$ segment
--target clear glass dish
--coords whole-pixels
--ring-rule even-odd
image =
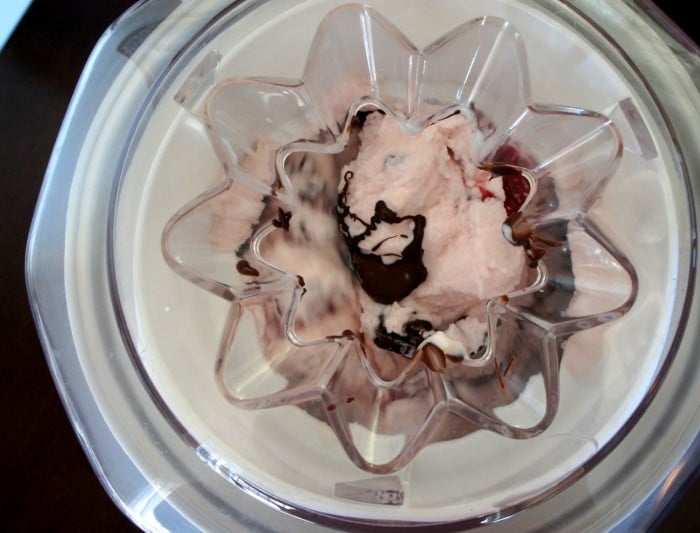
[[[618,318],[630,309],[637,289],[636,276],[629,262],[588,215],[622,159],[623,141],[611,120],[599,113],[568,107],[531,103],[527,63],[520,35],[510,22],[492,16],[468,21],[419,52],[390,22],[366,6],[350,4],[334,9],[319,25],[301,81],[236,78],[220,81],[205,95],[201,120],[226,177],[177,212],[167,224],[163,236],[164,258],[178,274],[230,303],[215,368],[218,386],[232,404],[253,409],[295,405],[332,427],[343,449],[359,468],[379,475],[403,469],[429,442],[455,439],[483,428],[517,439],[535,437],[553,423],[560,395],[558,370],[565,343],[573,334]],[[358,330],[361,305],[348,283],[336,213],[342,162],[354,159],[351,137],[358,111],[379,108],[408,132],[417,132],[458,112],[476,126],[474,160],[494,172],[527,175],[532,185],[522,207],[503,219],[504,231],[531,264],[526,284],[485,303],[487,333],[483,353],[426,365],[418,362],[423,351],[410,352],[415,361],[378,349],[369,334]],[[182,91],[176,98],[189,109],[192,95]],[[462,268],[474,268],[476,262],[464,257]],[[633,134],[649,137],[641,124]],[[437,259],[459,262],[459,257]]]
[[[665,359],[658,346],[639,351],[626,340],[642,323],[653,339],[662,339],[671,308],[643,305],[661,278],[670,283],[679,245],[669,237],[664,264],[655,264],[647,235],[672,234],[675,216],[662,158],[641,98],[599,57],[583,76],[610,84],[541,86],[578,54],[591,54],[575,34],[518,3],[503,5],[504,17],[467,18],[462,25],[449,18],[434,26],[422,51],[388,21],[396,12],[384,17],[362,6],[310,9],[320,27],[310,44],[295,41],[294,56],[302,59],[303,71],[293,78],[276,61],[248,66],[264,77],[242,77],[223,57],[230,48],[213,38],[168,87],[184,127],[152,134],[162,104],[141,125],[141,138],[124,172],[114,211],[114,273],[120,306],[132,294],[149,296],[121,309],[146,380],[219,470],[238,475],[264,493],[312,511],[375,520],[387,516],[387,510],[371,503],[399,503],[390,519],[413,523],[487,517],[494,509],[519,508],[567,480],[606,446],[642,401]],[[548,247],[526,289],[489,303],[490,342],[484,354],[437,373],[419,365],[412,374],[382,372],[386,363],[366,357],[357,332],[344,336],[345,326],[298,328],[297,314],[314,314],[304,304],[319,305],[315,289],[324,285],[330,266],[316,273],[317,249],[333,247],[334,237],[293,255],[308,258],[308,266],[265,257],[266,244],[284,231],[278,213],[295,214],[308,179],[296,176],[294,164],[305,157],[322,167],[321,154],[342,153],[352,115],[368,103],[380,107],[413,131],[456,111],[484,116],[475,161],[528,166],[533,189],[522,209],[522,224],[565,245]],[[462,482],[442,494],[447,472],[462,472],[480,484]],[[569,45],[562,57],[540,50],[563,35]],[[260,33],[241,57],[259,57],[267,32]],[[388,489],[375,490],[376,479],[354,470],[346,455],[362,470],[387,478]],[[632,174],[644,180],[631,203],[626,182]],[[639,304],[619,323],[590,330],[627,312],[638,293]],[[641,226],[650,211],[661,213],[648,229]],[[196,285],[183,287],[166,264]],[[344,500],[357,492],[362,509]],[[518,160],[503,159],[516,148],[524,155]],[[505,366],[513,355],[516,360],[504,378]],[[157,148],[145,139],[153,134],[159,141]],[[237,268],[241,261],[258,276]],[[250,413],[225,404],[254,408]]]
[[[567,488],[618,449],[648,407],[679,349],[693,288],[694,208],[684,165],[688,158],[641,70],[597,25],[602,20],[626,29],[639,15],[622,6],[611,13],[582,12],[564,2],[368,2],[382,17],[362,8],[343,9],[321,22],[341,2],[247,2],[231,5],[213,0],[196,8],[187,3],[168,16],[131,58],[99,108],[93,132],[84,139],[96,149],[81,151],[66,215],[65,305],[81,374],[58,371],[64,384],[82,375],[120,446],[153,488],[135,505],[126,506],[138,522],[164,523],[160,503],[167,502],[197,524],[222,525],[231,509],[281,529],[280,511],[334,527],[382,524],[467,527],[511,517],[510,525],[554,524],[566,509]],[[327,371],[295,381],[270,370],[252,327],[236,314],[280,300],[285,308],[304,305],[297,271],[271,268],[263,254],[240,257],[212,246],[210,237],[216,200],[239,185],[270,194],[258,173],[240,179],[241,154],[255,158],[255,142],[268,134],[279,149],[300,140],[293,148],[306,153],[339,152],[358,97],[366,97],[414,130],[454,110],[469,114],[473,103],[491,117],[493,126],[479,146],[479,159],[499,163],[498,148],[513,141],[526,148],[533,191],[523,209],[523,218],[541,231],[566,222],[571,246],[552,246],[540,260],[533,287],[490,304],[492,314],[526,327],[518,345],[527,347],[529,370],[499,365],[502,348],[494,344],[479,357],[440,374],[416,367],[413,384],[428,400],[416,421],[397,430],[369,431],[367,404],[330,375],[361,376],[363,391],[404,390],[406,379],[384,384],[358,354],[357,341],[348,336],[327,342],[326,335],[285,343],[295,327],[290,313],[281,340],[301,358],[328,357]],[[492,394],[513,386],[512,400],[491,404],[478,395],[455,397],[451,373],[487,369]],[[402,69],[385,84],[380,79],[345,93],[334,89],[350,70],[361,80],[384,60],[395,66],[425,65],[420,85]],[[470,77],[455,78],[454,51],[481,66],[486,84],[462,98]],[[296,152],[272,157],[283,179],[289,178]],[[576,239],[585,258],[581,273],[565,263]],[[544,306],[536,295],[544,286],[570,303]],[[244,258],[261,278],[253,284],[235,270]],[[274,197],[282,209],[293,206],[295,186]],[[89,291],[82,279],[92,257],[104,257],[104,262],[91,268]],[[113,168],[115,178],[97,183],[90,179]],[[587,176],[562,194],[567,177]],[[107,120],[116,103],[130,112]],[[480,54],[486,43],[503,54]],[[33,251],[38,251],[42,233],[35,229]],[[306,27],[321,27],[315,42]],[[414,98],[417,85],[431,93]],[[579,312],[570,304],[582,295]],[[87,419],[78,407],[73,420]]]

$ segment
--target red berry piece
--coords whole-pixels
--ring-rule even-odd
[[[492,161],[512,165],[520,165],[521,155],[518,149],[511,145],[505,144],[498,148],[493,156],[489,158]]]
[[[504,144],[498,148],[494,154],[487,159],[496,163],[519,166],[525,168],[532,168],[534,165],[534,160],[529,156],[521,151],[516,145],[510,144]]]
[[[502,180],[505,197],[504,205],[507,215],[511,215],[519,210],[527,198],[530,191],[530,183],[521,173],[507,174],[502,176]]]
[[[495,194],[481,185],[478,185],[478,188],[482,197],[482,200],[486,200],[488,198],[495,198]]]

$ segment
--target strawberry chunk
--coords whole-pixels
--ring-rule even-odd
[[[502,176],[502,180],[505,197],[504,205],[507,215],[511,215],[519,210],[525,201],[530,191],[530,184],[526,178],[520,173],[507,174]]]
[[[513,165],[521,165],[521,153],[516,147],[506,144],[499,147],[493,155],[489,159],[495,162],[503,163]]]
[[[485,200],[489,198],[495,198],[495,194],[491,191],[481,185],[478,185],[478,188],[482,197],[482,200]]]
[[[513,173],[502,175],[505,197],[504,206],[508,215],[515,213],[521,208],[530,191],[530,185],[527,179],[519,173],[514,171]],[[488,159],[494,162],[518,166],[526,168],[532,167],[533,161],[519,150],[518,147],[511,144],[504,144],[498,148],[494,154]]]

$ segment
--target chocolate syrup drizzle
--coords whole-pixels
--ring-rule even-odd
[[[250,263],[246,260],[241,260],[237,262],[236,267],[237,271],[242,275],[247,276],[251,276],[255,277],[259,276],[259,271],[250,265]]]
[[[363,220],[351,211],[347,198],[349,184],[354,175],[353,171],[347,171],[344,175],[344,186],[338,197],[337,212],[340,230],[348,249],[354,272],[365,292],[376,302],[388,305],[405,298],[427,278],[427,270],[422,261],[423,255],[422,243],[426,221],[424,215],[411,215],[400,217],[381,200],[376,203],[374,213],[369,222]],[[359,247],[359,243],[377,229],[379,223],[398,224],[406,220],[414,221],[413,240],[403,250],[398,260],[391,264],[384,264],[381,256],[374,253],[364,253]],[[346,221],[348,217],[354,221],[360,222],[366,229],[361,233],[352,237]]]
[[[417,319],[407,322],[404,326],[405,335],[388,331],[385,326],[383,315],[380,319],[380,323],[375,332],[374,342],[376,346],[405,356],[412,356],[417,346],[423,342],[424,338],[423,336],[424,332],[433,330],[433,326],[429,321]]]

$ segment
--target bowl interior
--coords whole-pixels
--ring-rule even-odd
[[[176,419],[200,445],[198,451],[225,475],[237,475],[269,496],[297,507],[335,515],[411,521],[452,521],[515,509],[556,487],[594,457],[624,425],[645,396],[667,354],[667,341],[677,308],[679,256],[689,234],[687,215],[680,209],[682,190],[672,147],[647,94],[597,48],[572,29],[542,10],[521,2],[473,2],[468,5],[412,3],[410,10],[390,2],[376,2],[378,10],[420,49],[467,21],[488,15],[501,18],[516,27],[528,59],[530,101],[586,108],[613,119],[625,146],[616,170],[587,215],[633,265],[637,276],[636,302],[622,319],[566,336],[558,379],[558,412],[545,432],[528,440],[514,440],[486,431],[426,446],[388,479],[386,493],[401,492],[401,505],[366,505],[360,497],[338,497],[338,482],[347,496],[349,487],[369,488],[377,479],[350,462],[330,425],[298,407],[282,405],[274,409],[244,410],[229,403],[217,384],[215,371],[226,330],[235,319],[225,286],[211,285],[208,292],[173,273],[161,254],[161,233],[174,213],[186,205],[212,198],[224,184],[221,155],[213,144],[199,112],[208,89],[231,76],[300,77],[304,72],[313,37],[302,29],[319,24],[335,2],[305,2],[288,9],[264,5],[245,16],[221,20],[210,29],[207,44],[182,57],[162,86],[159,99],[142,119],[121,180],[114,216],[115,228],[114,272],[126,325],[153,391],[164,401],[164,416]],[[393,450],[404,445],[356,426],[354,440],[367,449]],[[184,104],[178,95],[200,65],[216,65]],[[203,267],[227,276],[226,261],[212,261],[206,252],[199,257]],[[187,230],[207,235],[213,218],[204,212]],[[584,268],[579,277],[590,281],[589,299],[600,302],[595,289],[600,280]],[[584,250],[590,250],[585,229],[577,226],[570,233]],[[429,14],[435,24],[419,24]],[[239,342],[254,342],[243,334]],[[259,16],[268,23],[256,25]]]

